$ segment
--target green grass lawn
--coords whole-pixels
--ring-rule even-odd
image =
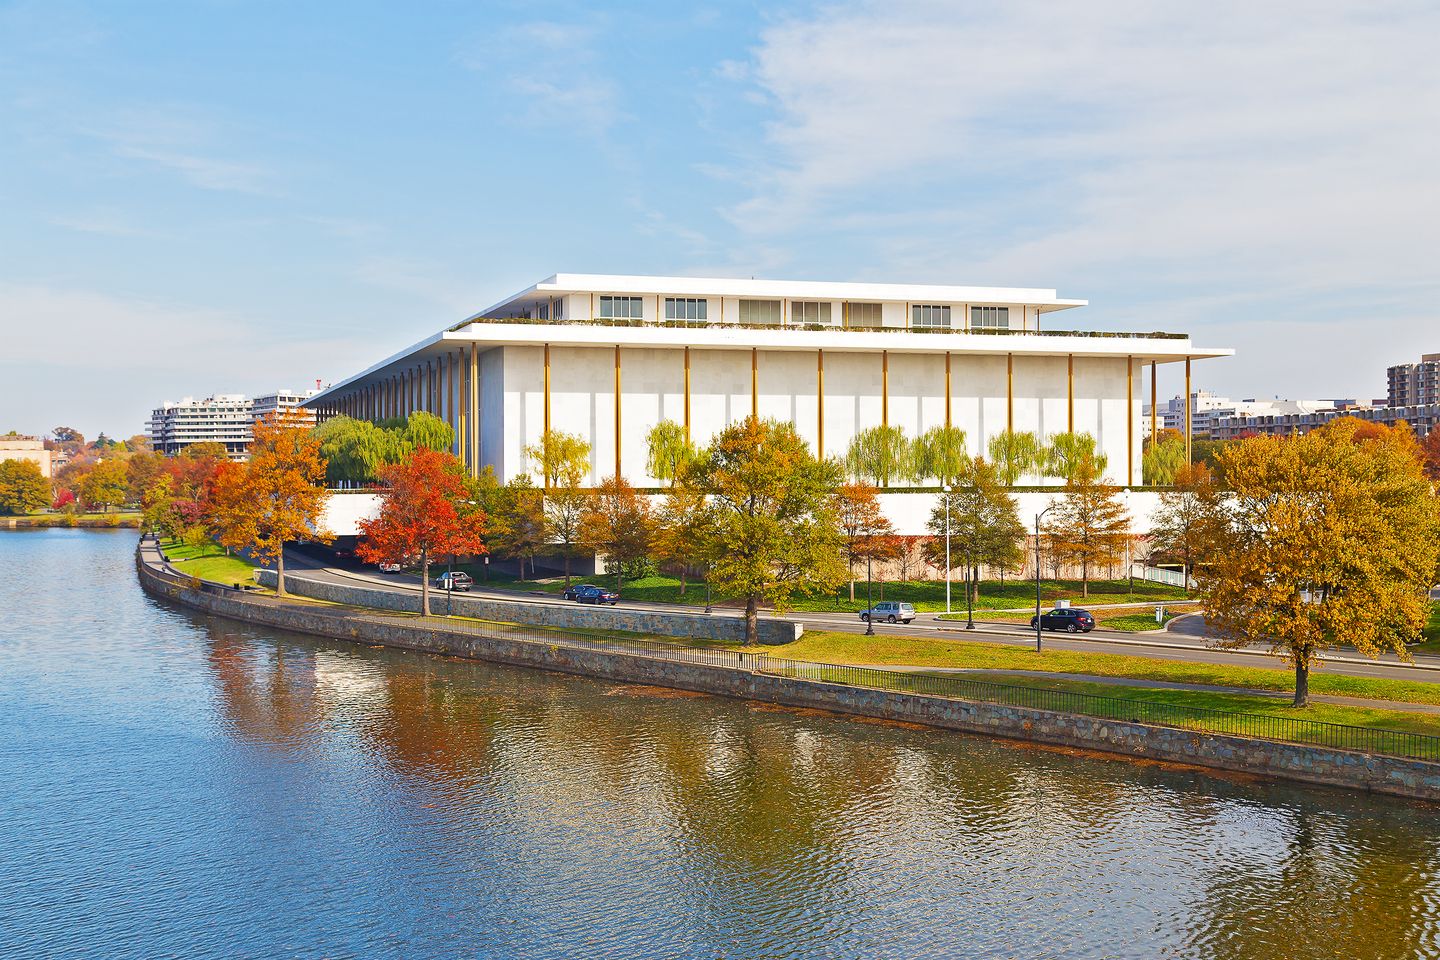
[[[256,565],[245,559],[237,556],[226,556],[224,548],[211,542],[197,548],[173,539],[166,539],[161,542],[162,549],[176,569],[199,578],[227,585],[253,583]]]
[[[761,651],[776,656],[824,663],[967,668],[981,670],[1027,670],[1216,685],[1284,692],[1293,691],[1293,671],[1285,667],[1214,665],[1102,652],[1047,650],[1037,655],[1030,649],[1004,644],[920,636],[866,635],[808,630],[801,638],[789,644],[763,647]],[[1310,674],[1311,693],[1440,705],[1440,683],[1394,679],[1350,677],[1318,671]],[[1109,687],[1110,695],[1130,693]]]
[[[1432,601],[1428,621],[1423,629],[1424,641],[1411,647],[1411,649],[1417,652],[1436,654],[1440,652],[1440,601]]]
[[[657,575],[623,582],[622,593],[629,600],[702,605],[706,602],[704,582],[688,581],[682,596],[679,578]],[[1184,599],[1183,589],[1136,580],[1133,591],[1129,580],[1091,581],[1089,604],[1145,602],[1173,602]],[[875,584],[874,600],[912,602],[920,612],[936,612],[945,610],[944,581],[906,581]],[[1033,605],[1035,597],[1034,581],[1010,580],[1004,581],[981,581],[976,610],[990,610]],[[794,602],[795,609],[808,612],[857,612],[867,607],[865,582],[856,583],[856,601],[849,601],[847,584],[831,595],[797,597]],[[489,581],[492,586],[557,593],[564,590],[563,578],[519,582],[513,578],[492,574]],[[1062,598],[1081,604],[1080,581],[1046,581],[1042,581],[1042,599],[1046,604]],[[571,578],[613,588],[616,578],[607,574]],[[964,602],[963,587],[957,583],[952,584],[952,609]],[[462,566],[479,582],[484,579],[479,565]],[[733,599],[717,593],[712,599],[718,604]]]

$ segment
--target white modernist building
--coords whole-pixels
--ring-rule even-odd
[[[1119,485],[1139,484],[1143,429],[1141,403],[1147,380],[1153,404],[1156,365],[1183,362],[1188,383],[1191,360],[1232,355],[1232,350],[1195,347],[1185,334],[1084,332],[1056,315],[1086,305],[1049,289],[561,274],[542,281],[324,390],[304,402],[323,416],[338,414],[374,419],[428,409],[456,427],[456,451],[474,471],[490,465],[502,482],[531,469],[523,450],[550,428],[578,434],[591,443],[591,484],[616,473],[642,488],[658,484],[646,471],[647,432],[664,418],[683,425],[700,445],[729,423],[754,415],[791,421],[813,448],[831,456],[842,456],[855,432],[881,423],[901,427],[910,437],[944,423],[964,429],[973,453],[983,456],[990,438],[1007,429],[1047,436],[1066,431],[1089,432],[1108,457],[1110,478]]]

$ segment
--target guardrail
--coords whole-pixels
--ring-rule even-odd
[[[678,644],[603,631],[581,633],[568,629],[465,619],[380,612],[336,605],[315,607],[314,612],[388,625],[407,622],[474,636],[625,654],[814,682],[845,685],[901,693],[987,703],[1273,741],[1294,743],[1440,763],[1440,737],[1297,718],[1269,716],[983,681],[958,676],[796,660],[763,653]],[[273,596],[259,597],[217,584],[198,581],[203,592],[274,604],[287,603]],[[194,588],[194,578],[151,566],[151,573],[177,586]]]
[[[647,320],[632,318],[541,319],[520,317],[478,317],[465,320],[450,328],[450,332],[456,332],[470,324],[504,324],[550,326],[592,326],[634,328],[718,329],[739,330],[795,330],[813,332],[867,333],[911,333],[919,335],[942,334],[961,334],[1005,337],[1015,336],[1144,339],[1189,339],[1189,334],[1165,332],[1042,330],[999,328],[974,328],[854,325],[809,323],[783,324],[748,324],[694,320]]]

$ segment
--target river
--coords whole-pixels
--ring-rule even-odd
[[[1403,958],[1440,955],[1440,809],[1425,804],[1117,760],[897,725],[320,640],[197,615],[144,597],[132,569],[134,531],[0,532],[0,957],[384,957],[583,958],[989,957]]]

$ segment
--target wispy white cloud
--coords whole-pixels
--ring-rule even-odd
[[[893,253],[915,267],[950,275],[958,265],[999,277],[1124,265],[1185,284],[1225,278],[1314,290],[1356,279],[1400,284],[1429,274],[1440,243],[1440,192],[1432,187],[1440,146],[1440,62],[1429,51],[1440,30],[1440,8],[1411,2],[1154,4],[1021,2],[961,6],[937,0],[888,0],[826,7],[813,16],[786,21],[765,32],[746,70],[726,68],[727,75],[748,77],[773,110],[767,160],[743,173],[756,185],[750,196],[727,211],[736,226],[763,236],[880,208],[890,220],[924,223],[943,207],[949,229],[897,244]]]
[[[135,224],[114,210],[100,210],[84,214],[51,217],[49,222],[55,226],[79,232],[119,238],[152,238],[160,235],[158,232]]]
[[[260,195],[275,194],[274,173],[261,164],[242,159],[224,141],[235,134],[224,134],[213,120],[193,109],[178,107],[151,107],[121,111],[111,122],[91,130],[91,135],[106,143],[115,156],[146,163],[177,174],[187,182],[202,189]]]
[[[457,58],[467,68],[500,80],[526,108],[514,118],[532,125],[568,125],[598,136],[605,133],[621,118],[618,83],[604,70],[597,46],[603,40],[596,24],[547,21],[533,21],[504,28],[496,35],[467,46]]]

